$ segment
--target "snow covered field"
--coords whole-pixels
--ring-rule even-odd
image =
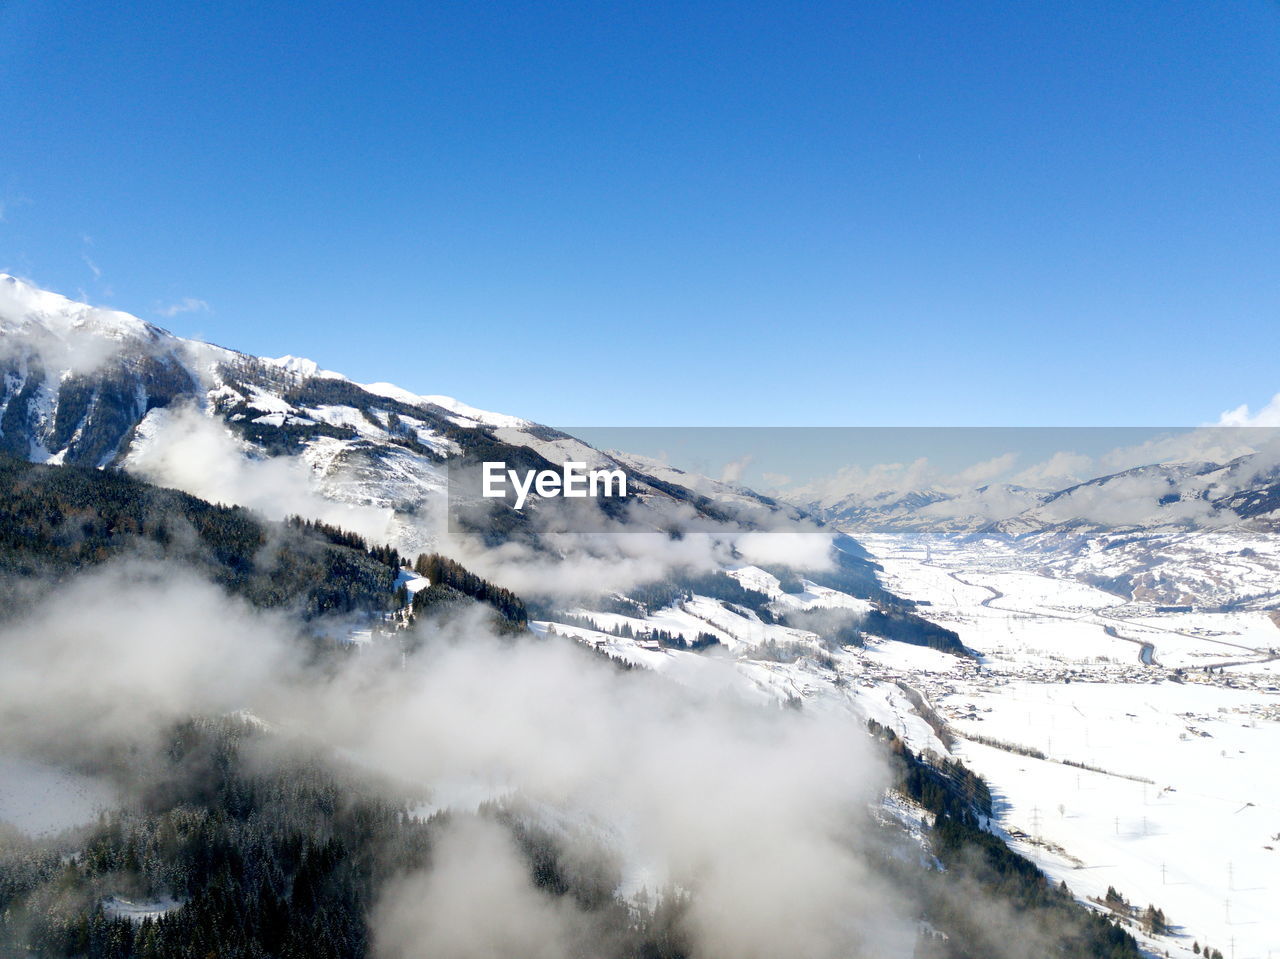
[[[959,737],[951,751],[987,779],[997,800],[997,821],[1017,848],[1080,897],[1101,898],[1111,885],[1140,910],[1150,903],[1164,910],[1174,934],[1146,941],[1159,954],[1192,955],[1192,943],[1209,944],[1230,959],[1267,959],[1280,951],[1280,922],[1273,905],[1280,893],[1280,683],[1276,659],[1280,630],[1265,612],[1161,612],[1087,586],[1022,567],[1015,552],[953,543],[870,536],[863,540],[885,568],[885,584],[896,593],[929,603],[920,612],[956,631],[984,659],[977,672],[938,672],[913,663],[917,650],[897,656],[904,676],[927,696]]]

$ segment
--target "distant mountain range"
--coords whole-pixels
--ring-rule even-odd
[[[933,489],[829,495],[821,500],[801,496],[794,501],[853,534],[893,533],[999,544],[1040,559],[1043,569],[1094,584],[1129,599],[1167,605],[1196,605],[1213,608],[1269,608],[1280,599],[1280,556],[1274,547],[1280,527],[1280,470],[1273,455],[1264,450],[1219,463],[1201,461],[1154,463],[1095,478],[1060,489],[1040,490],[1005,484],[958,491]],[[1274,438],[1269,430],[1257,438],[1266,442]]]

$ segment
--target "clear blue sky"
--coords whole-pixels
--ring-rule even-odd
[[[1164,424],[1203,422],[1229,406],[1263,403],[1280,388],[1280,7],[1264,0],[1115,2],[555,3],[222,3],[0,0],[0,269],[250,353],[300,353],[360,380],[380,379],[561,425]]]

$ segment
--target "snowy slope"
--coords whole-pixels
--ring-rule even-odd
[[[393,511],[397,518],[384,533],[409,552],[432,545],[432,522],[439,524],[448,460],[478,451],[487,459],[502,456],[544,467],[574,459],[599,469],[621,466],[619,460],[567,435],[514,416],[479,409],[447,396],[415,394],[389,383],[359,384],[298,356],[260,358],[181,338],[127,314],[98,309],[34,287],[10,276],[0,276],[0,450],[32,461],[135,468],[150,462],[149,478],[215,499],[239,501],[232,491],[204,486],[198,477],[160,469],[166,457],[190,460],[216,446],[220,456],[259,462],[285,453],[306,465],[311,490],[336,504]],[[734,518],[702,495],[631,466],[627,523],[665,529],[669,510],[678,506],[717,523]],[[190,411],[225,429],[233,444],[191,423]],[[273,486],[262,477],[265,469],[239,485]],[[269,511],[266,496],[248,504]],[[202,446],[175,444],[196,437]]]

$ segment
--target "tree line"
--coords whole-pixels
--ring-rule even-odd
[[[47,466],[0,455],[0,596],[12,599],[5,611],[12,613],[24,591],[19,588],[21,579],[40,578],[56,581],[118,557],[180,563],[257,606],[296,608],[305,619],[330,613],[381,612],[391,608],[397,555],[388,546],[368,549],[361,538],[338,528],[307,521],[272,523],[241,507],[217,505],[175,490],[157,487],[118,471],[72,466]]]

